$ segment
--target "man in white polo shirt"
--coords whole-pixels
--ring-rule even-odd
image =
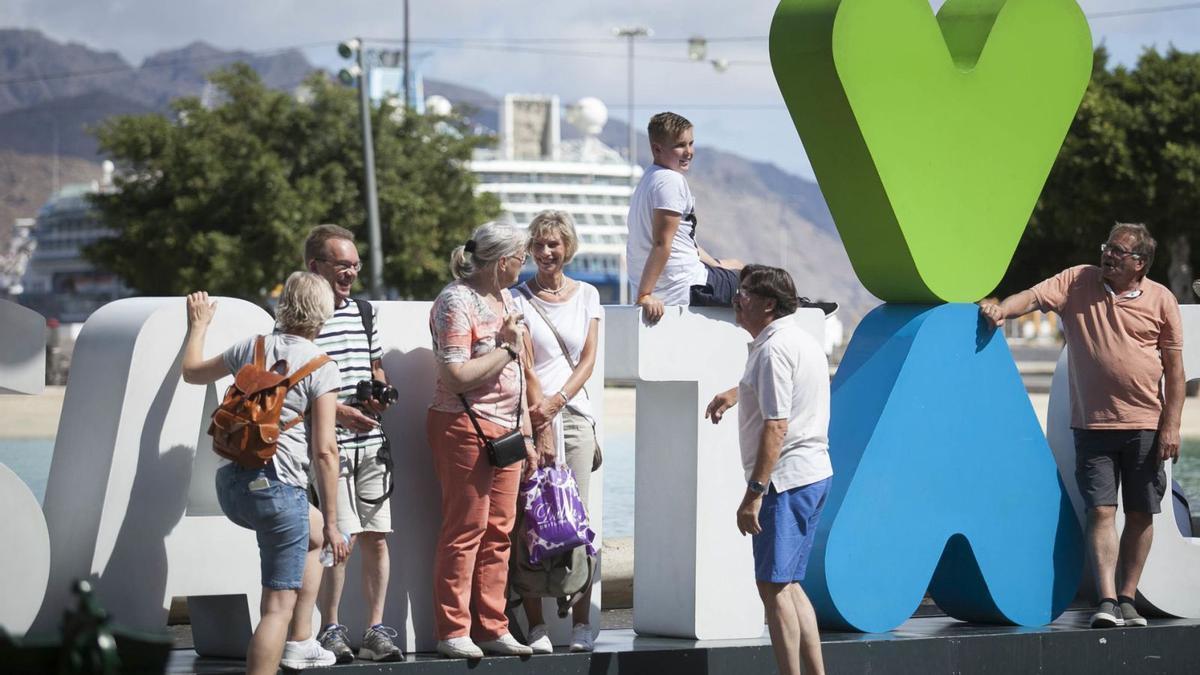
[[[751,264],[742,270],[733,303],[737,322],[752,335],[744,376],[738,386],[715,396],[704,414],[717,424],[728,409],[739,403],[739,439],[748,488],[736,514],[739,531],[753,536],[756,582],[767,613],[768,626],[781,675],[817,674],[824,673],[816,615],[801,585],[833,473],[828,451],[830,392],[827,360],[821,344],[796,325],[792,315],[798,306],[794,284],[786,270]]]

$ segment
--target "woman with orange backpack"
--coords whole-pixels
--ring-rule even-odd
[[[247,673],[276,673],[279,665],[294,669],[334,664],[334,657],[312,637],[312,613],[322,573],[318,555],[327,541],[338,564],[348,556],[346,541],[336,526],[336,486],[339,459],[334,430],[337,393],[341,383],[338,368],[312,341],[333,311],[333,294],[326,280],[310,272],[295,272],[288,278],[278,303],[276,331],[269,335],[249,337],[210,359],[203,359],[204,340],[217,305],[205,292],[194,292],[187,297],[188,330],[182,364],[183,379],[190,384],[210,384],[227,375],[236,374],[235,382],[213,417],[214,448],[223,458],[216,476],[217,497],[223,511],[232,522],[256,532],[260,553],[262,582],[261,617],[248,647]],[[309,447],[317,481],[322,506],[320,512],[308,503]]]

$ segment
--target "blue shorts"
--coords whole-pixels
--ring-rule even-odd
[[[731,307],[733,299],[739,285],[740,272],[720,267],[713,267],[703,263],[707,272],[707,280],[705,284],[690,286],[690,306],[706,306]]]
[[[811,484],[794,488],[778,493],[773,486],[763,498],[758,521],[763,530],[752,538],[756,581],[787,584],[802,581],[805,576],[809,555],[812,549],[821,512],[824,506],[832,477]]]
[[[260,551],[261,585],[274,590],[298,590],[301,586],[309,540],[309,504],[307,490],[279,482],[273,464],[257,469],[244,469],[234,464],[228,464],[217,471],[215,480],[218,500],[224,514],[237,525],[255,531]]]

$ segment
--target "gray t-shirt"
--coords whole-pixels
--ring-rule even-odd
[[[283,483],[307,489],[309,460],[307,424],[310,403],[321,395],[339,389],[342,382],[336,362],[328,362],[287,391],[279,424],[286,424],[299,415],[306,416],[302,421],[281,434],[273,461],[278,478]],[[288,373],[294,372],[324,352],[311,341],[302,337],[276,332],[265,337],[265,366],[270,369],[278,360],[286,360]],[[223,360],[233,375],[244,365],[253,362],[256,335],[232,346],[223,353]]]

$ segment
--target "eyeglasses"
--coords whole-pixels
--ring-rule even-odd
[[[1099,246],[1102,254],[1106,253],[1118,259],[1122,260],[1129,257],[1136,259],[1142,259],[1141,255],[1132,251],[1126,250],[1121,247],[1105,243]]]
[[[505,256],[508,258],[520,261],[521,264],[524,265],[528,258],[528,253],[525,253],[521,255]]]
[[[363,265],[361,261],[351,262],[327,259],[328,258],[315,258],[319,261],[333,266],[338,273],[351,270],[356,272],[361,271]]]

